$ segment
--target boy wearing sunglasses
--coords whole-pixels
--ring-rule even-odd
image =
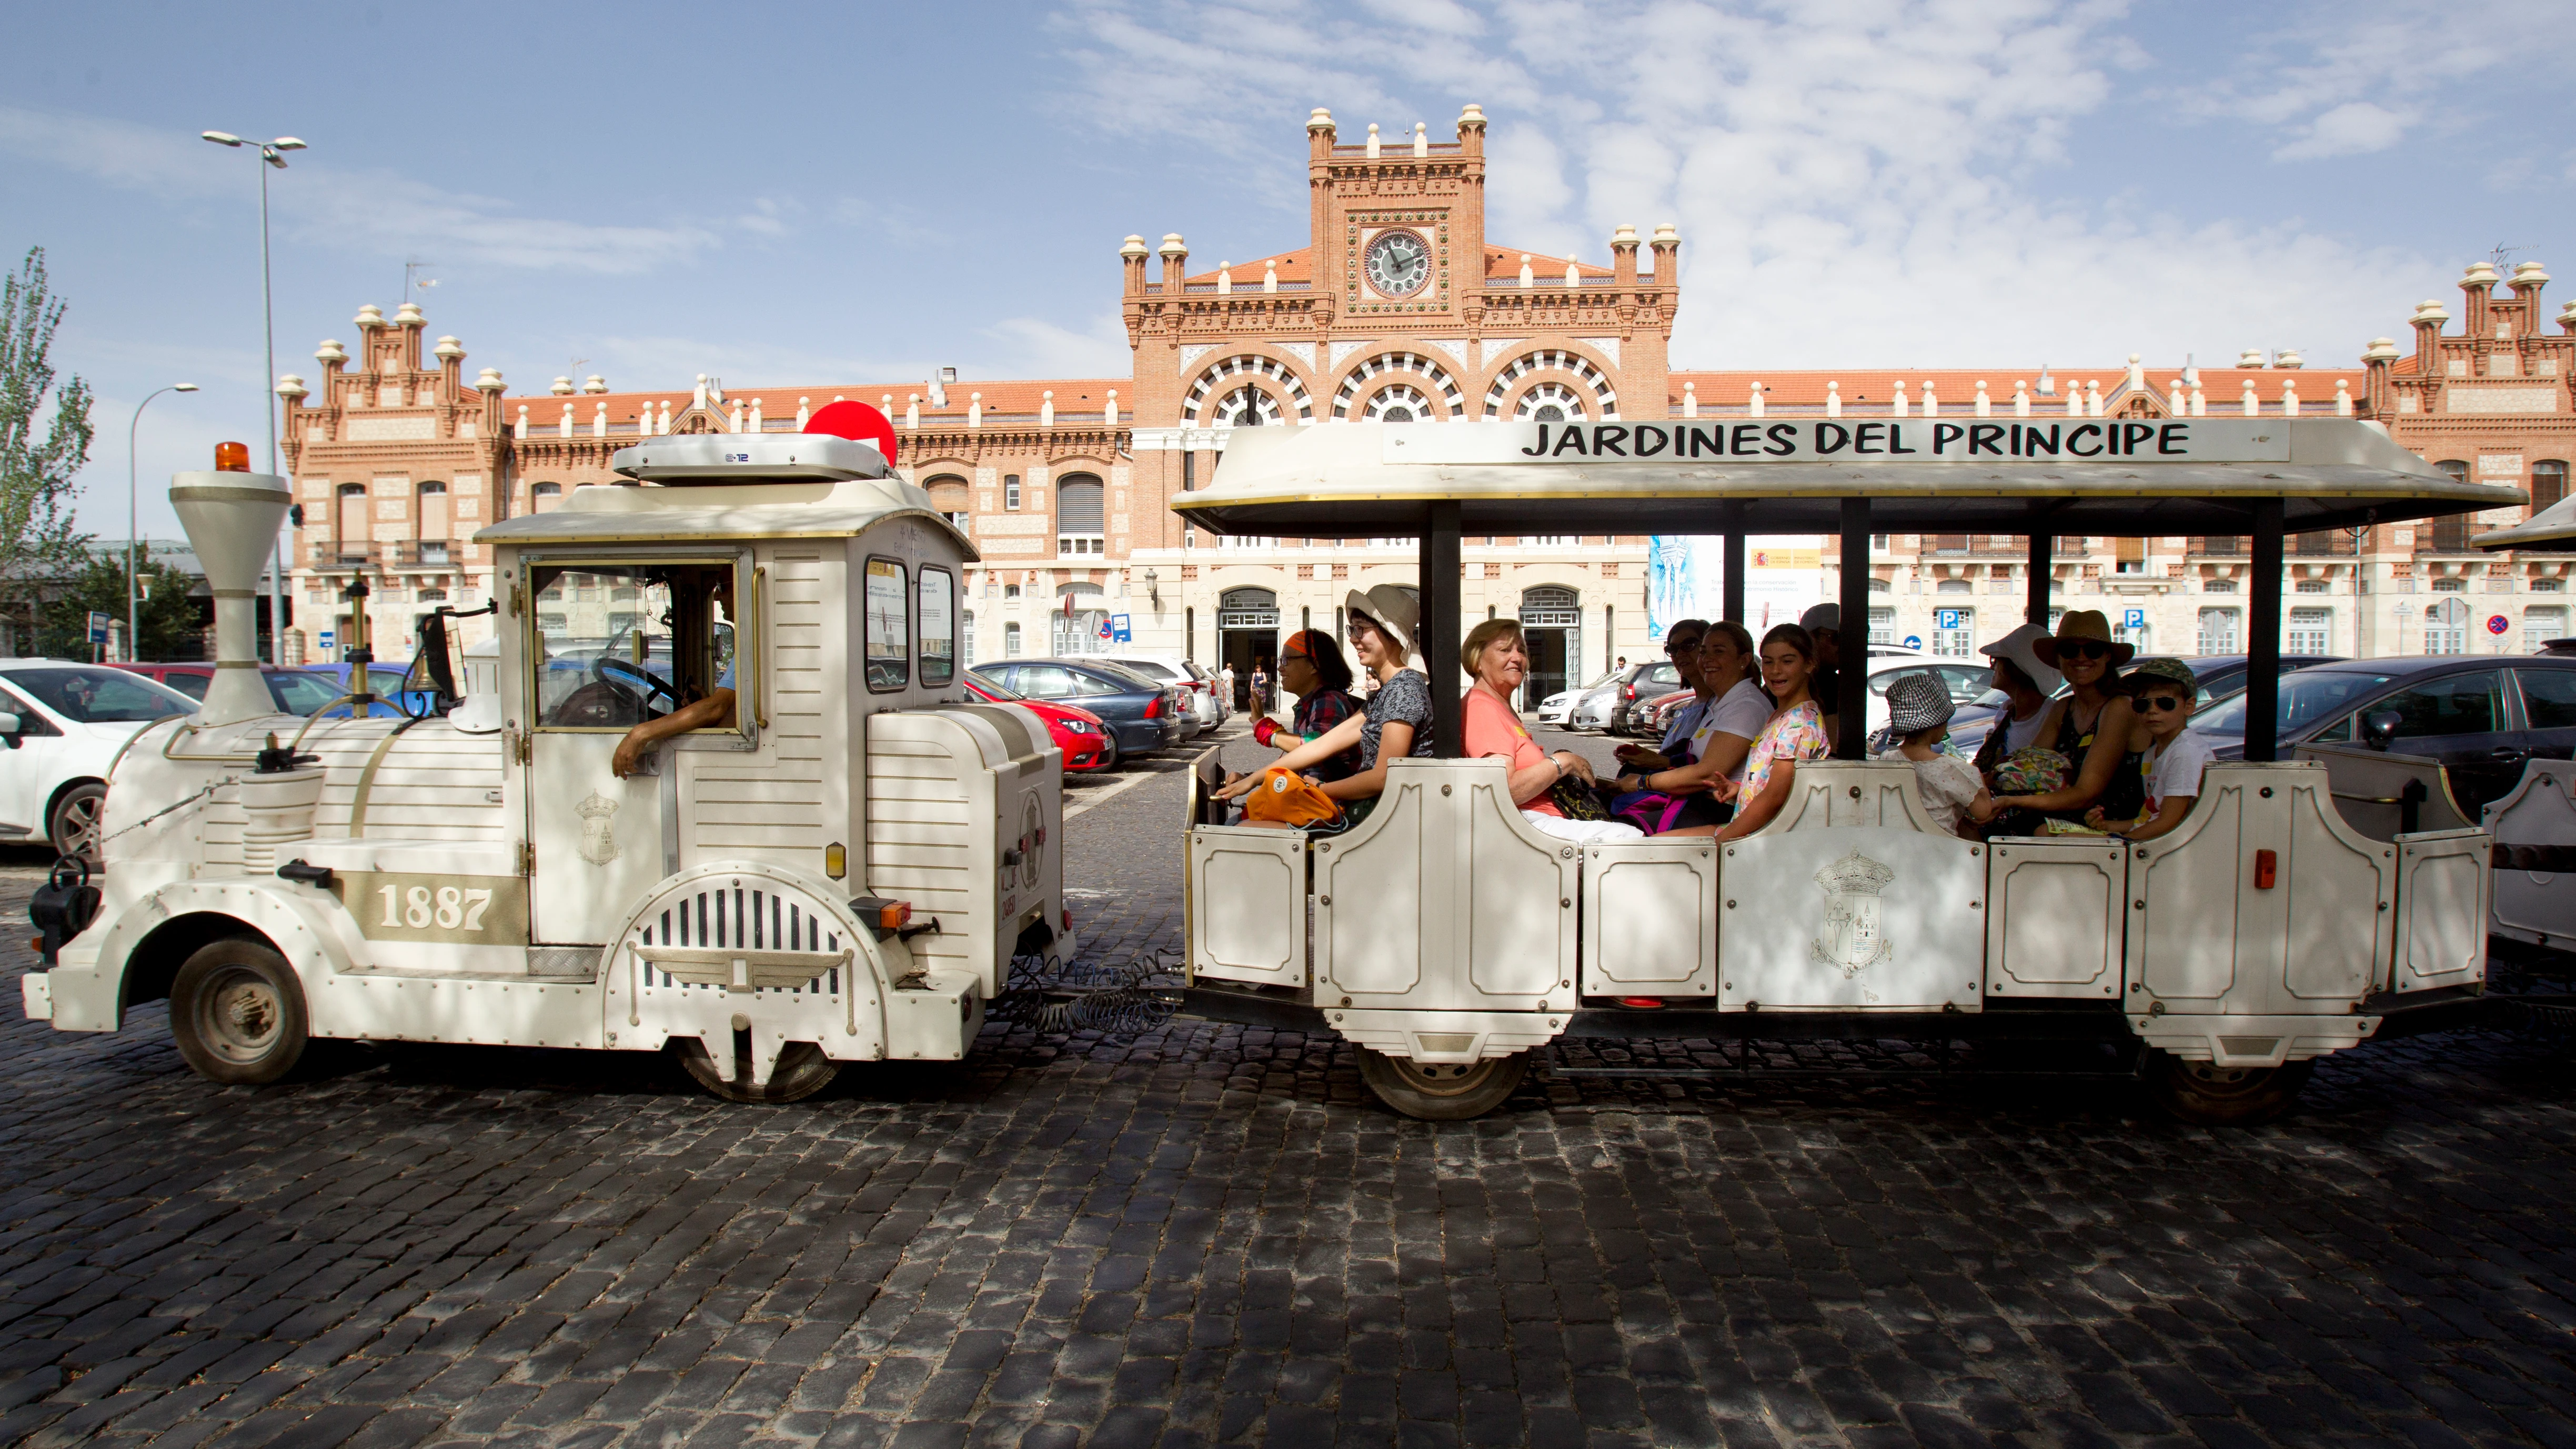
[[[2188,666],[2173,657],[2144,659],[2121,682],[2151,741],[2141,760],[2144,800],[2143,812],[2134,820],[2108,820],[2098,806],[2087,814],[2088,825],[2133,840],[2153,839],[2177,828],[2190,812],[2213,754],[2205,737],[2185,727],[2197,702],[2198,682]]]

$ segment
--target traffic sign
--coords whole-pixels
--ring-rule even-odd
[[[2500,614],[2490,616],[2486,623],[2487,631],[2494,635],[2501,635],[2509,631],[2510,625],[2506,616]]]
[[[334,648],[335,634],[333,630],[327,628],[319,631],[318,636],[318,644],[321,649],[328,650]]]
[[[1943,631],[1957,631],[1971,627],[1969,620],[1972,610],[1952,607],[1936,609],[1936,629]]]
[[[1902,642],[1906,648],[1917,650],[1922,648],[1921,636],[1907,635]]]
[[[1131,616],[1126,613],[1110,615],[1107,626],[1111,636],[1118,643],[1132,642]]]
[[[106,612],[90,611],[87,618],[88,643],[104,645],[108,639],[110,617]]]
[[[2125,630],[2139,630],[2146,627],[2146,612],[2143,608],[2133,607],[2125,610],[2123,626]]]

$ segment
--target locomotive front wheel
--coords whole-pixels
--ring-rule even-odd
[[[681,1061],[691,1077],[711,1095],[731,1103],[780,1104],[798,1101],[820,1091],[836,1078],[841,1064],[828,1058],[813,1043],[797,1042],[785,1044],[766,1084],[751,1082],[747,1063],[717,1061],[702,1044],[690,1041],[679,1047]]]
[[[1404,1115],[1423,1120],[1464,1120],[1479,1117],[1503,1103],[1522,1082],[1528,1067],[1527,1052],[1470,1063],[1423,1063],[1362,1048],[1359,1065],[1364,1083],[1387,1105]]]
[[[2184,1059],[2162,1051],[2151,1054],[2146,1080],[2160,1107],[2183,1122],[2206,1126],[2251,1126],[2272,1120],[2286,1112],[2313,1072],[2313,1060],[2291,1061],[2277,1067],[2231,1067]]]
[[[175,1043],[186,1062],[203,1077],[223,1084],[264,1084],[278,1081],[296,1066],[308,1046],[306,1009],[297,977],[284,957],[264,941],[235,938],[210,943],[193,953],[177,972],[170,994],[170,1018]]]

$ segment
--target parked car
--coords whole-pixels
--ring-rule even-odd
[[[1566,727],[1573,730],[1608,730],[1612,710],[1627,682],[1647,666],[1642,663],[1620,667],[1599,683],[1589,687],[1578,696],[1568,712]]]
[[[2196,711],[2203,711],[2243,689],[2249,657],[2242,655],[2222,655],[2185,658],[2200,684],[2196,700]],[[1950,724],[1953,745],[1963,754],[1974,755],[2002,710],[2006,697],[1999,691],[1988,689],[1973,702],[1959,707]],[[2337,655],[2285,654],[2280,659],[2283,674],[2339,660]],[[1990,677],[1991,665],[1981,657],[1976,662],[1979,675]],[[1877,725],[1873,725],[1873,749],[1879,748]],[[1884,712],[1874,718],[1883,723]],[[2067,693],[2062,685],[2057,696]]]
[[[120,668],[38,658],[0,659],[0,767],[0,840],[45,843],[56,853],[98,861],[108,767],[136,732],[160,720],[197,711],[197,701],[154,680]]]
[[[1180,656],[1075,654],[1063,657],[1080,661],[1105,663],[1182,688],[1186,693],[1193,735],[1218,728],[1231,713],[1230,701],[1220,700],[1215,680],[1205,669]]]
[[[369,713],[376,715],[414,716],[428,713],[434,706],[434,697],[428,691],[407,691],[402,687],[409,674],[406,666],[379,662],[369,666],[367,671],[372,691],[379,698]],[[348,691],[353,666],[344,662],[306,665],[307,671],[332,681],[335,694]],[[333,712],[333,717],[346,717],[350,711],[345,706]]]
[[[1873,657],[1869,663],[1866,724],[1873,737],[1888,724],[1887,691],[1896,679],[1908,674],[1929,672],[1941,681],[1955,707],[1974,703],[1991,690],[1992,663],[1981,656],[1975,660],[1896,655]]]
[[[305,717],[335,700],[343,690],[333,679],[302,668],[263,664],[260,672],[278,711]],[[109,666],[139,674],[180,693],[194,701],[202,701],[212,681],[215,667],[212,663],[140,663]],[[397,713],[389,708],[384,713]]]
[[[1577,703],[1590,692],[1611,681],[1620,672],[1614,669],[1599,676],[1588,683],[1555,693],[1540,702],[1536,711],[1537,721],[1542,724],[1570,728],[1572,713]]]
[[[1673,719],[1697,697],[1694,690],[1675,690],[1655,699],[1645,709],[1643,726],[1641,732],[1646,738],[1659,739],[1669,732]]]
[[[2484,804],[2512,790],[2531,758],[2567,759],[2576,754],[2576,658],[2557,656],[2419,656],[2322,663],[2280,680],[2278,749],[2282,758],[2306,744],[2357,745],[2440,760],[2455,797],[2473,821]],[[2241,691],[2195,716],[2190,727],[2206,735],[2219,759],[2242,758],[2246,699]]]
[[[1098,715],[1074,705],[1024,697],[970,671],[964,681],[967,689],[978,698],[994,704],[1016,704],[1029,710],[1046,723],[1052,740],[1062,755],[1064,773],[1114,770],[1120,757],[1116,739]]]
[[[1646,726],[1640,707],[1675,691],[1687,690],[1675,665],[1668,661],[1651,661],[1635,667],[1632,674],[1617,685],[1610,703],[1606,728],[1613,733],[1645,733]]]
[[[1179,744],[1186,738],[1180,689],[1098,660],[1040,658],[996,661],[968,671],[979,678],[1029,698],[1073,703],[1099,717],[1113,734],[1121,758],[1150,754]]]

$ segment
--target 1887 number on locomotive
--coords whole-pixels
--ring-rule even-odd
[[[529,939],[526,882],[520,877],[348,872],[337,877],[340,896],[368,939],[474,945],[526,945]]]

